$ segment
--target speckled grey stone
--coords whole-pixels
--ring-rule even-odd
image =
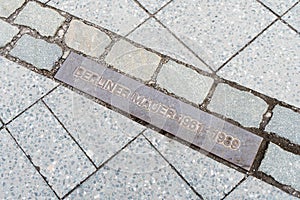
[[[208,67],[206,66],[182,44],[166,29],[155,20],[156,19],[151,18],[130,34],[129,33],[128,38],[147,47],[151,48],[161,53],[189,64],[195,65],[194,66],[205,71],[210,71]]]
[[[24,150],[26,154],[30,156],[33,163],[40,168],[40,172],[47,178],[47,180],[60,197],[64,195],[83,180],[95,170],[92,164],[55,118],[42,102],[39,102],[32,107],[15,120],[8,125],[8,128],[17,141]]]
[[[159,64],[161,58],[157,55],[142,48],[138,48],[134,46],[125,40],[121,40],[115,44],[105,59],[106,62],[112,65],[116,68],[128,74],[143,80],[150,80],[155,71]]]
[[[294,112],[294,111],[284,107],[278,106],[276,106],[273,111],[273,115],[270,121],[264,130],[275,133],[280,136],[284,137],[295,143],[300,145],[300,113]]]
[[[264,172],[269,175],[270,175],[275,178],[278,182],[291,186],[299,191],[300,189],[300,181],[299,183],[300,175],[300,155],[296,155],[286,151],[282,149],[278,146],[272,143],[270,143],[265,156],[259,168],[259,170]]]
[[[281,15],[294,5],[297,1],[298,0],[261,0],[261,2],[265,4],[267,6],[272,10],[278,14]]]
[[[8,23],[1,20],[0,21],[0,48],[3,47],[12,40],[12,39],[19,31],[19,29],[18,28],[13,26]]]
[[[100,165],[124,146],[139,133],[144,129],[144,127],[123,116],[77,94],[63,87],[60,87],[45,98],[45,101],[58,117],[86,152],[98,166]]]
[[[151,1],[147,0],[138,0],[149,12],[153,14],[154,13],[168,2],[171,0],[149,0]]]
[[[253,177],[248,177],[245,181],[234,190],[231,194],[224,199],[227,200],[236,200],[240,199],[247,200],[253,200],[257,199],[266,200],[284,200],[282,199],[291,200],[297,200],[298,198],[292,196],[284,192],[277,188],[262,181]]]
[[[209,91],[213,83],[213,79],[201,75],[195,71],[177,63],[173,61],[169,61],[168,63],[163,65],[159,73],[157,78],[157,82],[159,86],[166,89],[170,92],[174,93],[179,96],[186,98],[188,100],[198,104],[202,103]]]
[[[223,115],[236,121],[240,123],[244,126],[253,127],[258,127],[263,115],[266,111],[268,107],[267,103],[259,97],[255,96],[249,92],[241,91],[231,87],[226,84],[218,84],[218,85],[208,106],[209,110]]]
[[[299,32],[300,32],[300,4],[297,5],[293,8],[285,15],[284,14],[283,19],[289,23],[291,25]]]
[[[16,46],[14,47],[10,53],[11,55],[19,58],[33,65],[38,68],[43,69],[51,70],[55,63],[62,55],[62,49],[58,46],[56,44],[52,44],[40,39],[33,38],[33,37],[26,34],[26,35],[22,36],[17,42]]]
[[[46,36],[54,36],[54,35],[61,24],[64,22],[65,18],[59,14],[59,13],[52,9],[44,7],[35,2],[28,2],[25,7],[19,14],[15,20],[14,23],[31,27],[33,29],[37,30],[41,35]]]
[[[170,139],[151,130],[147,130],[144,134],[152,143],[166,158],[198,192],[202,195],[204,199],[220,199],[236,185],[244,176],[243,174],[222,164],[217,162],[206,156],[194,150],[189,147],[185,146],[174,140]]]
[[[57,85],[56,83],[19,65],[4,58],[0,56],[0,116],[2,120],[6,123],[37,100]]]
[[[299,76],[300,72],[300,58],[299,54],[300,50],[300,38],[298,34],[292,30],[286,25],[279,21],[274,24],[259,37],[243,51],[216,74],[233,81],[259,92],[283,101],[290,104],[300,107],[300,80]]]
[[[227,0],[212,1],[206,0],[201,1],[179,0],[175,0],[172,2],[156,15],[160,21],[164,24],[191,48],[207,63],[213,68],[216,69],[220,66],[243,46],[253,38],[273,20],[275,19],[275,16],[256,1],[254,0],[245,1]]]
[[[71,21],[70,26],[65,36],[65,41],[68,46],[74,49],[82,52],[86,54],[91,56],[98,57],[105,51],[105,47],[106,47],[110,44],[111,40],[105,33],[91,26],[87,25],[82,22],[78,20],[75,20]]]
[[[88,0],[76,1],[74,4],[74,0],[52,0],[47,4],[70,13],[74,15],[89,21],[122,35],[126,35],[128,33],[148,17],[147,13],[140,8],[133,0],[103,0],[99,1],[95,0]]]
[[[28,159],[19,148],[6,130],[2,130],[0,133],[0,160],[1,158],[0,166],[0,186],[0,199],[57,199],[54,193],[38,173],[34,167],[29,161]]]
[[[8,17],[17,9],[22,6],[22,4],[26,1],[24,0],[13,0],[15,1],[7,0],[1,0],[0,3],[0,17]]]
[[[145,199],[199,199],[188,186],[171,168],[150,145],[143,137],[140,137],[131,144],[96,173],[70,195],[67,199]]]

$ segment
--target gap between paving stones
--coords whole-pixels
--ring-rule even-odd
[[[55,74],[55,72],[53,69],[54,72],[49,74],[47,71],[39,70],[38,70],[33,66],[23,61],[21,61],[10,56],[4,56],[14,61],[24,66],[24,65],[32,70],[47,76],[53,79],[53,74]],[[270,105],[268,111],[271,111],[274,106],[274,105],[278,104],[294,110],[298,110],[298,109],[292,106],[288,105],[283,102],[281,102],[258,93],[257,94],[253,91],[252,90],[253,94],[258,96],[263,99],[265,98],[270,99],[266,102],[270,101],[272,105],[268,104]],[[193,69],[199,73],[205,75],[212,77],[212,74],[206,73],[204,73],[200,70],[193,67],[182,62],[178,63],[183,64],[188,67]],[[22,35],[26,33],[26,31],[31,30],[26,27],[24,27],[20,26],[20,31],[18,35],[20,34]],[[23,4],[23,6],[10,16],[8,20],[6,21],[12,20],[10,19],[15,18],[18,13],[24,6]],[[38,35],[41,38],[45,40],[49,40],[48,42],[54,42],[50,40],[48,39],[50,38],[44,38],[40,36],[37,32],[34,31],[30,33],[34,35],[34,36]],[[212,96],[213,92],[214,89],[212,87],[210,94],[206,99],[207,104],[202,104],[204,105],[202,108],[209,103],[209,96]],[[231,83],[227,81],[220,78],[221,81],[227,82],[230,86],[239,87],[236,83]],[[58,30],[55,36],[57,36],[57,34],[61,29],[64,25],[69,24],[70,20],[66,20],[66,21]],[[56,63],[56,70],[57,70],[59,66],[64,60],[65,59],[60,59],[60,63]],[[260,130],[263,129],[266,124],[267,123],[265,123],[261,125]],[[266,112],[264,119],[265,117],[266,121],[270,119],[269,117],[266,117],[267,113]],[[252,91],[248,89],[242,87],[244,86],[239,86],[242,88],[246,90],[244,91]],[[66,49],[70,50],[71,49],[67,47],[63,47]],[[25,33],[21,34],[22,30],[24,31],[25,29]],[[12,40],[16,40],[20,37],[17,37]],[[213,75],[213,78],[217,79],[220,77],[214,77]],[[280,141],[278,143],[282,142],[279,139],[281,138],[276,138]],[[134,44],[141,47],[143,46],[141,45],[140,45]],[[160,90],[165,92],[166,93],[167,92],[161,89]],[[167,58],[169,57],[167,56],[163,56]],[[65,31],[64,29],[64,35],[65,33],[66,29]],[[53,41],[56,43],[57,43],[57,41]],[[275,136],[270,136],[271,138]],[[149,48],[146,50],[150,50]],[[28,2],[27,0],[25,3]],[[120,36],[117,37],[121,38]],[[161,53],[160,56],[162,56]],[[266,135],[268,135],[267,132]],[[66,15],[69,16],[71,15]],[[6,45],[7,46],[10,44]],[[13,43],[12,46],[13,48]],[[170,95],[173,96],[175,95]]]

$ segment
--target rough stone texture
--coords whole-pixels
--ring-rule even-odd
[[[147,130],[144,134],[152,143],[166,158],[183,176],[203,197],[205,199],[222,199],[225,193],[229,192],[244,176],[243,174],[222,164],[217,162],[198,152],[192,149],[153,131]]]
[[[106,47],[110,44],[111,40],[106,34],[95,28],[91,26],[87,25],[82,22],[77,20],[73,20],[71,23],[69,28],[65,36],[65,41],[68,46],[84,53],[91,56],[98,57],[105,51],[105,47]]]
[[[0,48],[3,47],[12,40],[12,39],[19,31],[19,29],[18,28],[13,26],[8,23],[1,20],[0,21]]]
[[[71,194],[67,199],[138,199],[199,199],[188,186],[172,169],[168,164],[150,145],[143,137],[139,137],[125,149],[102,168]]]
[[[17,141],[24,150],[30,156],[33,163],[40,168],[40,172],[47,178],[47,180],[60,197],[62,197],[85,178],[95,170],[92,164],[51,113],[42,102],[39,102],[32,107],[7,126]]]
[[[282,149],[278,146],[273,144],[274,143],[270,143],[265,156],[259,168],[259,170],[264,172],[269,175],[270,175],[275,178],[278,182],[291,186],[299,191],[300,191],[300,181],[299,183],[300,175],[300,155],[296,155],[288,152]]]
[[[148,17],[147,13],[142,10],[133,0],[103,0],[99,1],[91,0],[83,0],[74,2],[73,0],[52,0],[47,4],[70,13],[81,18],[94,23],[110,30],[119,34],[124,35],[128,33],[142,22]]]
[[[271,9],[278,14],[281,15],[294,5],[297,1],[298,0],[261,0],[261,2],[262,2]]]
[[[1,157],[0,168],[0,186],[0,199],[5,199],[57,199],[55,195],[50,188],[38,173],[34,167],[29,161],[28,159],[19,148],[6,130],[2,130],[0,133],[0,153]]]
[[[52,44],[40,39],[33,38],[33,37],[28,35],[24,35],[18,40],[16,45],[12,50],[10,53],[11,55],[19,58],[33,65],[38,68],[43,69],[51,70],[55,63],[62,55],[62,49],[58,46],[56,44]]]
[[[136,42],[144,45],[157,51],[161,53],[189,64],[193,65],[198,68],[205,71],[212,71],[195,56],[166,29],[153,18],[151,18],[130,34],[126,37]]]
[[[28,2],[24,9],[21,11],[15,20],[14,23],[31,27],[33,29],[37,30],[41,35],[46,36],[54,36],[54,35],[61,24],[64,22],[65,18],[62,16],[57,12],[52,9],[43,7],[37,3],[35,2]],[[46,23],[46,22],[50,22],[51,23]]]
[[[142,126],[113,111],[112,111],[65,88],[60,87],[44,99],[48,105],[85,151],[95,163],[98,167],[124,146],[145,128]]]
[[[0,17],[8,17],[17,9],[22,6],[23,3],[25,3],[25,0],[13,0],[15,1],[7,0],[1,0],[0,3]]]
[[[17,64],[10,61],[0,56],[0,116],[2,120],[6,123],[29,106],[57,85],[56,83]]]
[[[294,111],[284,107],[278,106],[276,106],[273,111],[273,115],[265,130],[271,132],[275,133],[280,136],[284,137],[295,143],[300,145],[300,113],[294,112]]]
[[[243,51],[218,72],[219,75],[227,79],[237,82],[242,85],[290,104],[300,107],[300,81],[299,77],[300,71],[299,62],[300,64],[300,58],[299,54],[300,50],[300,38],[298,34],[292,30],[286,25],[279,21],[274,24],[259,37]]]
[[[139,1],[149,12],[153,14],[154,13],[158,10],[168,2],[171,0],[150,0],[152,1],[146,0],[139,0]]]
[[[213,68],[217,69],[228,59],[243,46],[253,38],[270,23],[275,19],[275,16],[255,0],[244,1],[228,0],[211,1],[207,0],[197,1],[183,0],[175,0],[172,2],[156,15],[160,21],[164,24],[203,59],[207,63]]]
[[[173,93],[197,104],[202,103],[209,91],[212,85],[214,79],[208,78],[210,77],[203,76],[192,70],[182,65],[176,63],[172,61],[167,62],[169,63],[163,65],[159,73],[157,78],[157,82],[160,87],[164,88]]]
[[[287,14],[283,16],[284,21],[285,20],[291,25],[299,32],[300,32],[300,4],[298,4],[298,5],[291,9]]]
[[[161,58],[155,54],[148,51],[142,48],[138,48],[126,41],[122,40],[115,44],[105,59],[106,62],[112,65],[116,68],[126,73],[143,80],[150,80],[155,71],[159,64]]]
[[[226,84],[218,84],[218,85],[214,93],[210,103],[207,108],[212,111],[223,115],[236,121],[240,123],[244,126],[253,127],[258,127],[263,115],[266,111],[268,107],[267,103],[263,100],[259,98],[248,92],[241,91],[231,87]]]
[[[279,200],[284,200],[282,199],[291,200],[297,200],[298,198],[292,196],[284,192],[277,188],[257,179],[253,177],[249,177],[240,185],[228,196],[224,199],[226,200],[251,199],[256,200],[254,199],[268,200],[266,199]]]

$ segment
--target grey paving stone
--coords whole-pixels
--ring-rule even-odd
[[[28,2],[25,7],[19,14],[15,20],[14,23],[31,27],[33,29],[37,30],[41,35],[48,36],[54,36],[56,32],[60,25],[64,22],[65,18],[59,14],[59,13],[52,9],[44,7],[35,2]],[[46,22],[51,22],[49,23]]]
[[[11,50],[10,54],[13,56],[17,57],[33,65],[38,68],[43,69],[51,70],[55,63],[62,55],[62,49],[58,46],[55,44],[51,44],[43,40],[34,38],[33,37],[26,34],[26,35],[22,36],[17,42],[15,47]]]
[[[299,32],[300,32],[300,4],[298,4],[298,5],[291,9],[287,14],[283,16],[284,21],[285,20],[291,25]]]
[[[95,174],[71,194],[67,199],[145,199],[199,199],[188,186],[171,168],[150,145],[143,137],[140,137],[109,162]]]
[[[173,61],[169,61],[168,63],[163,65],[159,73],[157,78],[157,82],[159,86],[166,89],[170,92],[174,93],[179,96],[186,98],[188,100],[198,104],[202,103],[209,91],[213,83],[213,79],[199,74],[195,71],[177,63]]]
[[[234,190],[231,194],[224,199],[227,200],[235,200],[239,199],[248,200],[252,199],[252,200],[256,199],[273,200],[280,200],[284,199],[291,200],[297,200],[298,198],[292,196],[286,193],[275,187],[257,179],[253,177],[248,177],[245,181]]]
[[[151,18],[144,23],[138,28],[126,37],[132,40],[145,46],[153,49],[163,54],[167,55],[171,57],[195,66],[200,69],[210,72],[209,68],[205,65],[182,44],[166,29],[155,20],[156,19]]]
[[[191,48],[208,64],[215,69],[219,67],[243,46],[253,38],[273,20],[275,19],[275,15],[274,15],[262,6],[256,0],[245,1],[227,0],[222,0],[217,2],[208,0],[202,1],[179,0],[175,0],[172,2],[156,15],[160,21],[164,24]]]
[[[123,116],[77,94],[63,87],[60,87],[45,98],[45,101],[54,112],[69,131],[96,164],[99,166],[119,150],[144,129],[144,127]]]
[[[25,4],[25,0],[13,0],[15,1],[7,0],[1,0],[0,3],[0,17],[8,17],[17,9],[23,5],[24,2]]]
[[[150,0],[152,1],[146,0],[138,0],[149,12],[153,14],[154,13],[158,10],[168,2],[171,0]]]
[[[2,130],[0,133],[0,160],[1,158],[0,167],[0,186],[0,198],[3,199],[57,199],[54,193],[38,173],[34,167],[29,161],[28,159],[19,148],[6,130]]]
[[[65,41],[68,46],[74,49],[82,52],[86,54],[91,56],[98,57],[105,51],[105,47],[106,47],[110,44],[111,40],[105,33],[91,26],[87,25],[82,22],[78,20],[73,20],[70,24],[70,26],[65,36]]]
[[[0,21],[0,48],[3,47],[12,40],[12,39],[19,31],[19,29],[18,28],[13,26],[8,23],[1,20]]]
[[[212,111],[223,115],[234,120],[240,122],[243,126],[254,127],[259,127],[259,125],[263,115],[266,111],[268,107],[267,103],[263,100],[259,98],[248,92],[241,91],[231,87],[226,84],[218,84],[218,85],[208,106],[208,109]]]
[[[299,77],[300,69],[299,65],[300,61],[299,51],[300,51],[300,36],[284,24],[280,22],[276,22],[250,45],[217,73],[219,75],[225,78],[233,81],[259,92],[293,105],[300,107],[300,81]]]
[[[300,145],[300,113],[297,113],[287,108],[279,106],[276,106],[273,111],[273,115],[270,121],[264,130],[275,133],[280,136],[284,137],[295,143]]]
[[[8,125],[8,128],[17,141],[24,150],[31,158],[33,163],[40,168],[40,172],[46,177],[49,183],[61,198],[69,191],[95,170],[92,164],[55,118],[42,102],[39,102],[32,107],[15,120]]]
[[[170,139],[151,130],[147,130],[144,134],[153,144],[166,158],[183,176],[196,190],[196,191],[202,195],[204,199],[220,199],[236,185],[244,176],[243,174],[220,163],[194,150],[189,147],[185,146],[174,140]]]
[[[157,55],[144,49],[136,47],[124,40],[121,40],[115,44],[105,59],[106,62],[112,65],[116,68],[126,73],[143,80],[150,80],[152,76],[157,68],[160,62],[161,58]]]
[[[282,149],[278,146],[272,143],[270,143],[265,156],[259,168],[259,170],[264,172],[269,175],[270,175],[275,178],[278,182],[291,186],[299,191],[300,191],[300,181],[299,183],[300,175],[300,155],[296,155],[286,151]]]
[[[93,0],[82,0],[74,2],[73,0],[52,0],[47,4],[70,13],[74,15],[101,26],[119,34],[124,35],[128,33],[147,18],[149,16],[132,0],[103,0],[99,1]]]
[[[278,14],[281,15],[294,5],[297,1],[298,0],[274,0],[276,1],[272,0],[261,0],[261,2],[262,2],[271,9]]]
[[[54,82],[25,68],[2,57],[0,57],[0,112],[0,116],[2,120],[6,123],[49,91],[54,88],[57,84]]]

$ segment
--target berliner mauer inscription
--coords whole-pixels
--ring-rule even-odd
[[[153,125],[189,142],[230,162],[247,170],[251,168],[253,162],[262,141],[262,138],[254,134],[205,112],[165,94],[153,88],[147,86],[137,81],[105,67],[102,65],[75,53],[71,53],[66,60],[55,76],[55,78],[93,96]]]

